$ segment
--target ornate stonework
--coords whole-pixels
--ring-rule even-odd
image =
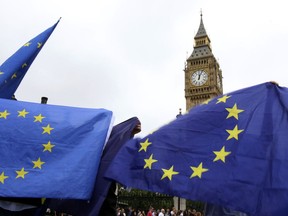
[[[185,87],[186,109],[188,111],[193,107],[204,102],[205,101],[219,95],[223,94],[222,72],[218,63],[212,52],[210,41],[205,29],[202,18],[202,12],[201,14],[200,25],[196,35],[194,38],[194,49],[191,55],[186,61],[185,70],[184,68],[185,76]]]

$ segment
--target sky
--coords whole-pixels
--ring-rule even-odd
[[[1,29],[0,40],[0,65],[25,43],[56,23],[61,16],[60,22],[31,66],[15,94],[19,101],[40,102],[42,96],[48,97],[48,104],[88,108],[103,108],[113,111],[116,124],[135,116],[142,122],[142,131],[137,135],[143,137],[165,124],[175,119],[180,107],[185,113],[184,80],[184,63],[193,51],[194,39],[200,23],[200,11],[202,11],[204,26],[211,41],[212,51],[220,65],[223,75],[224,94],[240,89],[274,80],[281,86],[288,87],[287,55],[288,45],[288,16],[287,9],[288,3],[284,0],[243,0],[239,1],[217,0],[118,0],[51,0],[47,1],[31,0],[1,1],[0,25]]]

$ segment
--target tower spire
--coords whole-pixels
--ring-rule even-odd
[[[203,23],[203,17],[202,19],[203,14],[202,13],[202,8],[200,11],[200,23],[196,36],[194,38],[204,37],[208,35],[207,34]]]

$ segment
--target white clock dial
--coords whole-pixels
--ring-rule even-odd
[[[203,70],[199,70],[195,72],[194,72],[191,77],[191,81],[193,85],[198,86],[204,85],[207,82],[208,78],[208,74]]]

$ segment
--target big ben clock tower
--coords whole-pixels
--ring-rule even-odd
[[[185,72],[185,87],[186,109],[188,111],[193,107],[204,102],[205,101],[219,95],[223,94],[222,76],[222,72],[218,63],[212,52],[212,49],[210,44],[210,40],[205,30],[202,18],[202,12],[201,14],[200,25],[197,33],[194,39],[194,49],[191,55],[186,61],[184,72]]]

